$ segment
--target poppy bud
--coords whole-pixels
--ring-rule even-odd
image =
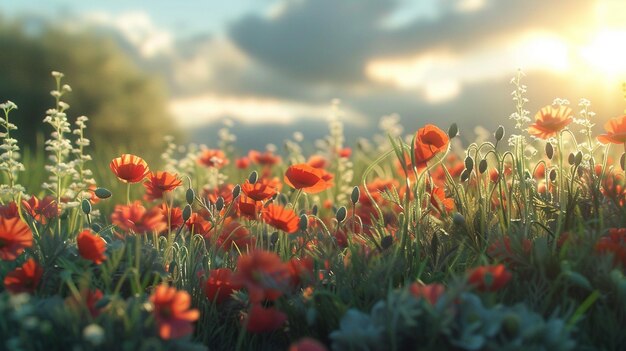
[[[551,143],[547,142],[549,143],[546,143],[545,150],[546,156],[549,158],[547,159],[552,159],[554,155],[554,149]]]
[[[555,181],[557,177],[557,173],[555,169],[552,169],[550,172],[549,177],[550,181],[554,182]]]
[[[470,176],[470,171],[467,169],[465,169],[461,174],[460,178],[461,182],[464,182],[468,180]]]
[[[339,223],[342,223],[345,219],[347,215],[347,211],[345,207],[343,206],[339,208],[336,213],[336,218]]]
[[[277,198],[278,203],[284,206],[288,203],[288,199],[286,195],[282,193],[278,195]]]
[[[465,159],[464,164],[465,162],[465,168],[469,171],[467,172],[472,172],[474,164],[474,160],[470,157],[472,156],[467,156]]]
[[[454,123],[449,127],[448,131],[448,135],[450,139],[451,139],[457,136],[458,134],[458,127],[456,123]]]
[[[494,135],[497,142],[498,142],[503,139],[503,138],[505,134],[505,130],[503,126],[501,125],[499,125],[499,126],[495,132]]]
[[[579,151],[575,154],[575,158],[574,163],[577,167],[578,166],[581,164],[583,155],[581,151]]]
[[[186,221],[190,218],[192,213],[192,209],[190,204],[187,204],[184,208],[182,214],[183,221],[187,222]]]
[[[386,249],[390,247],[393,243],[393,237],[390,235],[388,235],[384,237],[383,238],[381,241],[381,247],[384,249]]]
[[[358,186],[355,186],[351,194],[351,201],[353,205],[356,205],[358,203],[360,196],[360,190]]]
[[[104,188],[97,188],[94,193],[95,193],[96,196],[101,199],[105,199],[111,197],[112,194],[108,189]]]
[[[235,185],[235,186],[232,191],[233,199],[237,198],[240,194],[241,190],[241,186],[239,184]]]
[[[90,201],[87,199],[83,199],[81,202],[81,208],[84,214],[89,215],[92,209],[92,207]]]
[[[276,231],[272,233],[270,237],[270,243],[273,245],[275,245],[277,242],[279,238],[279,233]]]
[[[452,219],[453,219],[453,223],[460,226],[465,225],[465,218],[461,213],[457,212],[455,214],[454,212]]]
[[[188,188],[186,192],[186,200],[189,205],[192,205],[194,201],[195,197],[195,193],[193,189],[192,188]]]
[[[219,196],[216,201],[216,203],[215,205],[217,210],[220,211],[224,208],[224,198],[220,196]]]
[[[258,178],[258,173],[256,171],[252,171],[254,172],[251,172],[248,178],[249,183],[251,184],[255,184],[257,182]]]
[[[570,153],[568,157],[568,161],[569,165],[574,165],[575,163],[575,157],[574,153]]]
[[[482,159],[479,164],[479,171],[480,173],[484,173],[487,170],[488,164],[486,159]]]
[[[318,213],[318,207],[316,203],[312,208],[311,211],[312,215],[316,216]]]
[[[308,218],[306,214],[302,214],[300,217],[299,224],[299,229],[302,231],[306,231],[308,227]]]
[[[625,163],[626,165],[626,153],[623,153],[620,158],[620,165],[622,169],[622,170],[626,170]]]

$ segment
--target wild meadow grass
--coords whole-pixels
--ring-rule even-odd
[[[9,101],[1,105],[0,205],[0,350],[564,350],[622,350],[626,344],[626,278],[626,196],[624,170],[626,139],[626,114],[608,120],[603,135],[591,132],[598,119],[587,99],[576,105],[560,99],[536,111],[528,112],[521,72],[513,80],[512,131],[499,126],[490,138],[461,146],[458,127],[427,124],[405,137],[396,119],[385,118],[380,136],[351,148],[346,146],[338,102],[333,103],[328,136],[316,143],[316,152],[304,155],[298,135],[285,141],[283,150],[272,148],[235,153],[235,131],[225,124],[214,149],[201,145],[178,145],[171,137],[152,155],[139,155],[112,146],[93,149],[84,132],[89,126],[88,118],[70,116],[71,107],[62,100],[72,90],[55,71],[50,110],[41,116],[51,129],[43,150],[23,150],[11,135],[21,110]]]

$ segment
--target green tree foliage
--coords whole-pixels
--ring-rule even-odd
[[[77,116],[85,115],[90,118],[87,133],[96,148],[102,146],[111,152],[129,151],[138,153],[162,146],[162,137],[173,130],[172,122],[167,112],[164,84],[158,79],[141,70],[111,37],[92,31],[70,32],[45,23],[40,23],[32,28],[20,22],[5,22],[0,24],[0,101],[11,100],[20,107],[14,114],[14,121],[19,129],[15,135],[22,145],[42,151],[43,137],[51,132],[44,128],[42,123],[46,110],[53,105],[54,100],[49,93],[53,88],[50,72],[54,70],[63,72],[67,83],[71,85],[73,92],[67,95],[67,101],[71,107],[69,111],[70,121],[74,121]]]

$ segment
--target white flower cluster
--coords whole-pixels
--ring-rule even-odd
[[[350,185],[352,182],[354,175],[352,162],[347,158],[339,157],[338,152],[344,148],[345,139],[343,122],[340,121],[343,114],[340,108],[340,99],[333,99],[331,103],[331,112],[329,120],[329,128],[330,132],[325,144],[326,148],[324,152],[328,154],[331,161],[336,163],[335,181],[337,188],[335,203],[342,203],[347,202],[348,197],[352,190]],[[323,144],[318,142],[318,145]]]
[[[404,131],[403,127],[400,123],[400,116],[397,114],[392,114],[390,115],[382,116],[379,121],[378,126],[382,133],[374,135],[373,139],[378,146],[378,151],[383,152],[387,150],[390,146],[388,139],[390,137],[395,139],[401,136]],[[409,134],[407,143],[410,143],[411,139],[413,136]]]
[[[88,190],[90,185],[95,185],[95,179],[93,179],[93,172],[89,169],[85,167],[85,163],[92,160],[90,155],[84,153],[84,148],[90,145],[90,140],[85,137],[86,122],[89,120],[86,116],[79,116],[74,124],[78,127],[71,132],[78,136],[74,143],[76,145],[71,152],[76,156],[73,161],[76,171],[72,177],[73,182],[69,185],[69,189],[77,195],[77,199],[80,200],[91,197],[91,193]]]
[[[528,99],[523,96],[527,91],[527,86],[522,84],[521,83],[521,79],[525,74],[519,69],[517,75],[511,79],[511,84],[515,85],[515,90],[510,94],[513,96],[513,100],[516,106],[516,112],[512,113],[509,118],[516,122],[515,127],[520,130],[526,130],[523,124],[529,123],[531,120],[529,116],[529,111],[524,109],[524,105],[528,102]]]
[[[3,150],[0,154],[0,172],[6,173],[8,180],[8,184],[0,184],[0,199],[9,198],[15,200],[20,194],[24,194],[25,190],[23,186],[16,184],[18,173],[24,171],[24,167],[20,160],[19,147],[17,144],[17,140],[11,137],[11,131],[17,129],[16,125],[10,123],[9,115],[12,110],[17,109],[17,105],[10,101],[0,104],[0,108],[4,113],[4,118],[0,120],[0,126],[5,130],[0,133],[0,138],[2,138],[2,144],[0,144],[0,150]]]

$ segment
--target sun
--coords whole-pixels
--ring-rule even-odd
[[[605,29],[597,32],[589,43],[580,49],[580,55],[585,64],[608,79],[622,81],[626,80],[626,29]]]

